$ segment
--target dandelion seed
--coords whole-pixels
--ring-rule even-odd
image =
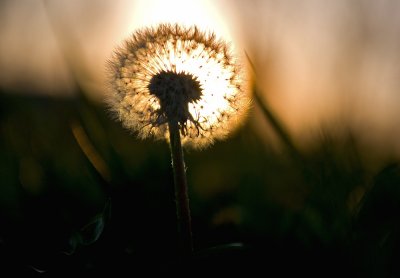
[[[115,53],[109,64],[112,89],[108,102],[112,110],[125,127],[136,132],[140,138],[153,137],[157,139],[169,138],[168,123],[173,120],[178,124],[181,140],[183,145],[203,148],[218,139],[223,139],[240,124],[242,118],[246,113],[249,101],[243,89],[241,71],[227,44],[217,39],[214,33],[207,34],[199,31],[197,27],[184,28],[177,25],[162,24],[154,28],[144,28],[134,33]]]

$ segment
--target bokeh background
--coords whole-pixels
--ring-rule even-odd
[[[135,275],[145,270],[156,274],[175,273],[183,268],[191,275],[218,271],[222,274],[246,273],[250,276],[258,271],[270,276],[277,271],[283,276],[293,271],[311,276],[400,277],[400,169],[397,163],[400,156],[400,37],[400,1],[314,1],[225,0],[211,1],[145,1],[61,1],[2,0],[0,7],[0,271],[27,275],[96,274],[102,273]],[[186,151],[186,158],[196,253],[195,258],[182,265],[177,263],[175,206],[169,150],[166,142],[140,141],[111,119],[103,102],[107,89],[105,64],[115,47],[137,28],[161,22],[174,22],[197,25],[229,40],[247,68],[253,103],[245,125],[227,140],[202,151]]]

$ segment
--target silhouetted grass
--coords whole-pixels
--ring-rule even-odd
[[[132,275],[147,267],[157,272],[167,273],[174,269],[176,233],[172,179],[167,144],[135,140],[124,130],[110,121],[102,107],[82,98],[66,100],[10,95],[3,93],[1,97],[1,158],[0,217],[1,254],[4,268],[21,273],[36,272],[30,266],[52,273],[100,273],[126,270]],[[250,126],[246,126],[231,139],[201,152],[191,152],[187,154],[195,246],[200,253],[188,266],[206,269],[217,266],[226,273],[234,273],[237,268],[243,271],[258,269],[266,272],[295,265],[301,273],[319,274],[316,264],[335,270],[324,275],[350,273],[364,273],[368,278],[398,274],[396,263],[399,253],[398,189],[400,184],[398,166],[392,166],[377,175],[368,168],[359,153],[360,147],[351,132],[339,140],[327,133],[308,150],[301,152],[302,165],[265,146]],[[106,166],[109,176],[105,179],[82,148],[72,130],[71,122],[81,127],[91,145]],[[108,218],[95,217],[101,213],[108,199],[112,200]],[[229,249],[230,244],[238,244],[236,249]],[[240,266],[233,267],[232,262]]]

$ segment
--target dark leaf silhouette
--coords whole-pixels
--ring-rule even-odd
[[[103,211],[95,216],[85,225],[78,231],[74,232],[71,236],[69,240],[68,249],[64,253],[68,255],[73,254],[80,245],[84,245],[84,246],[92,244],[96,242],[100,237],[104,230],[105,226],[108,221],[110,217],[111,211],[111,201],[112,200],[108,199],[105,204]]]

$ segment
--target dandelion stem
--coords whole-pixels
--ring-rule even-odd
[[[170,121],[168,124],[169,128],[170,142],[170,146],[174,176],[175,189],[176,207],[179,236],[179,246],[182,256],[190,256],[193,250],[192,234],[191,225],[191,220],[186,176],[186,174],[182,147],[180,137],[179,127],[177,121]]]

